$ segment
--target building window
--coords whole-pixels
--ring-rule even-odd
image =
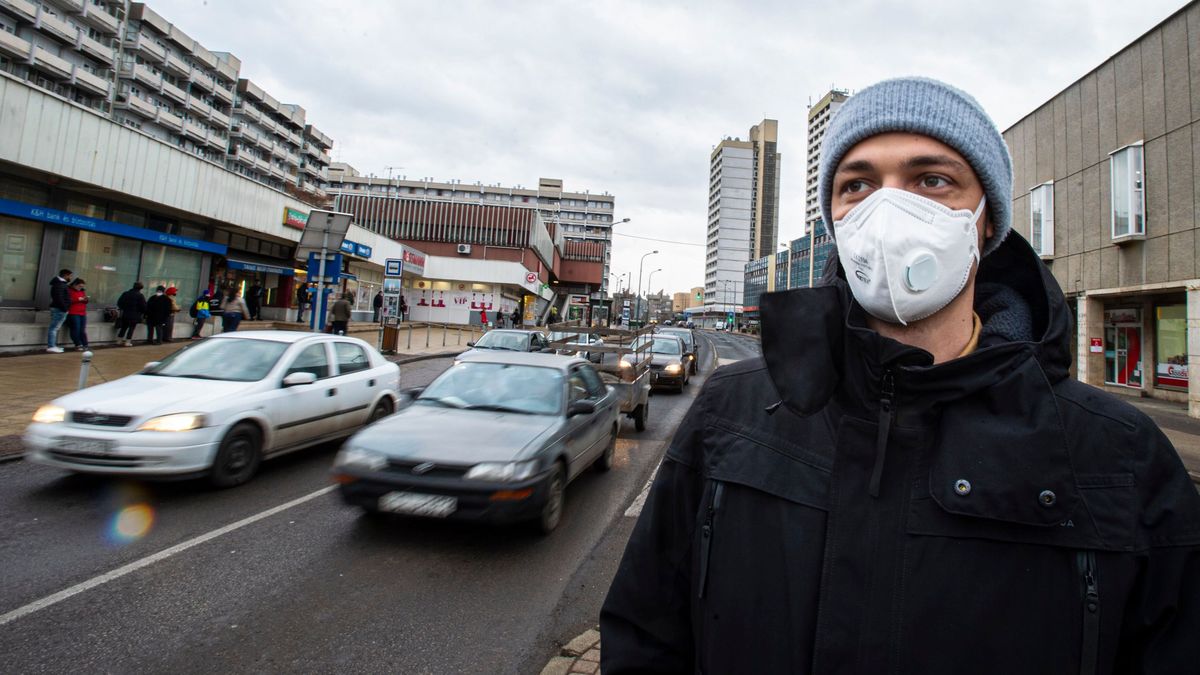
[[[1112,153],[1110,160],[1112,235],[1113,240],[1144,237],[1145,233],[1143,146],[1139,143],[1121,149]]]
[[[1031,190],[1030,195],[1030,243],[1035,251],[1043,258],[1051,258],[1054,254],[1054,207],[1053,182],[1048,182]]]
[[[1156,325],[1155,329],[1156,349],[1156,361],[1155,386],[1177,388],[1186,390],[1188,386],[1187,312],[1186,304],[1174,304],[1156,306]]]

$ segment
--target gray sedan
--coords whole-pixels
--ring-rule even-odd
[[[555,355],[496,352],[477,355],[452,366],[416,396],[411,405],[355,434],[345,445],[335,461],[333,472],[345,502],[371,512],[386,512],[416,516],[497,521],[533,520],[545,534],[556,528],[562,515],[565,485],[591,466],[606,472],[612,465],[618,429],[619,401],[590,364],[580,358]]]

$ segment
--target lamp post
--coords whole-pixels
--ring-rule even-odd
[[[647,281],[646,292],[648,302],[649,289],[652,285],[653,274],[663,270],[659,268],[649,273]],[[649,304],[647,301],[647,315],[645,319],[647,322],[649,319]]]
[[[790,248],[787,243],[781,243],[780,247],[784,249],[789,253],[788,258],[786,262],[787,267],[786,270],[786,275],[785,288],[782,290],[790,290],[790,273],[791,269]]]
[[[650,252],[643,255],[639,264],[639,281],[637,290],[636,307],[635,316],[640,319],[641,315],[641,295],[643,266],[646,257],[659,253],[658,249]]]

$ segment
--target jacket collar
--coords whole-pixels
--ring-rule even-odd
[[[816,414],[835,398],[846,414],[874,417],[885,372],[893,375],[899,410],[936,422],[939,433],[930,468],[930,493],[949,512],[1034,525],[1061,523],[1078,502],[1068,445],[1051,391],[1052,385],[1069,375],[1071,322],[1062,293],[1051,275],[1022,237],[1013,233],[983,261],[977,276],[977,311],[985,323],[980,346],[973,354],[934,366],[930,353],[882,336],[866,327],[865,312],[853,299],[839,265],[831,265],[820,287],[765,294],[762,300],[762,349],[768,372],[784,406],[802,416]],[[971,500],[954,495],[954,482],[972,475],[984,482]],[[1054,493],[1054,505],[1040,503],[1039,494],[1048,490]]]

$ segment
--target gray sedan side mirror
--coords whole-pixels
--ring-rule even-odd
[[[414,399],[418,398],[423,391],[424,391],[425,387],[413,387],[411,388],[404,389],[401,393],[410,399]]]
[[[146,363],[143,367],[140,372],[145,373],[151,372],[155,368],[160,365],[160,361],[151,361]]]
[[[596,410],[596,406],[594,402],[589,400],[579,400],[571,403],[568,408],[567,416],[570,417],[581,414],[593,414]]]
[[[475,341],[470,341],[466,343],[466,346],[470,347],[474,347],[476,343]]]
[[[282,383],[284,388],[296,386],[312,384],[317,381],[317,376],[311,372],[295,372],[289,374],[284,378]]]

